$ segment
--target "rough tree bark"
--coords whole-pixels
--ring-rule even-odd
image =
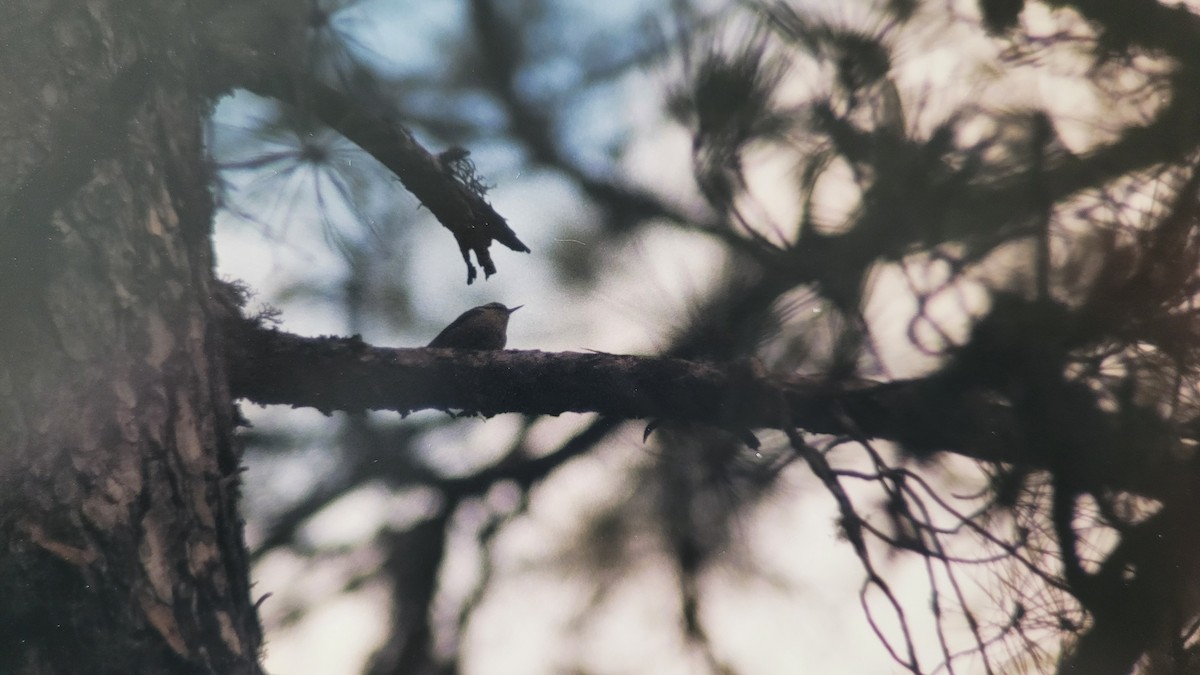
[[[227,386],[219,336],[210,321],[213,268],[209,235],[212,211],[201,131],[210,98],[202,89],[194,26],[221,3],[205,0],[138,3],[104,0],[86,3],[4,3],[0,9],[0,62],[7,82],[0,104],[0,266],[0,646],[0,673],[257,673],[261,636],[248,585],[248,564],[237,507],[240,449],[234,434],[237,417]]]

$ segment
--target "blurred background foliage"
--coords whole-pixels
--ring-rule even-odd
[[[875,380],[922,377],[947,388],[984,385],[1019,410],[1036,361],[1049,359],[1060,401],[1082,386],[1110,412],[1154,411],[1155,421],[1189,419],[1191,225],[1163,235],[1184,208],[1195,145],[1195,69],[1169,35],[1153,35],[1149,8],[1113,14],[1091,3],[858,1],[848,2],[493,0],[297,0],[294,11],[306,13],[306,61],[295,66],[405,126],[432,152],[467,150],[467,171],[534,253],[493,252],[500,274],[467,286],[453,238],[373,158],[304,110],[242,92],[219,103],[208,134],[218,176],[220,270],[249,283],[289,330],[307,334],[359,334],[377,346],[421,346],[464,309],[491,301],[526,305],[509,324],[509,348],[655,354],[724,362],[750,358],[775,377],[817,377],[833,390]],[[1061,565],[1052,507],[1057,473],[845,438],[811,437],[802,442],[833,466],[832,482],[813,478],[817,460],[780,432],[759,432],[758,448],[727,432],[671,425],[597,418],[456,417],[442,413],[333,415],[248,406],[246,511],[272,671],[397,673],[840,672],[1047,672],[1089,619]],[[1152,508],[1139,494],[1112,489],[1078,510],[1081,567],[1100,565],[1123,531],[1114,509]],[[1074,336],[1085,310],[1128,289],[1157,246],[1176,261],[1085,338]]]

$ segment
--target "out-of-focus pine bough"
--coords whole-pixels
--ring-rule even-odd
[[[791,444],[829,489],[841,512],[841,525],[867,572],[862,601],[875,627],[872,590],[902,627],[900,645],[876,628],[896,661],[911,672],[930,672],[919,657],[905,609],[880,576],[868,539],[927,558],[943,665],[950,672],[969,655],[989,673],[1015,661],[1063,672],[1125,673],[1139,660],[1179,664],[1194,658],[1193,622],[1200,609],[1183,590],[1200,561],[1183,530],[1200,515],[1195,503],[1197,398],[1196,312],[1198,235],[1196,96],[1200,19],[1182,7],[1092,2],[1063,3],[1091,21],[1097,87],[1119,102],[1117,75],[1131,72],[1114,54],[1167,55],[1168,65],[1147,67],[1143,87],[1161,93],[1145,114],[1078,155],[1064,150],[1050,113],[965,106],[938,122],[916,119],[900,89],[892,50],[916,6],[897,2],[867,31],[820,19],[785,2],[754,3],[774,41],[752,32],[737,48],[703,45],[690,82],[677,99],[676,113],[693,127],[697,183],[710,203],[763,249],[777,289],[809,285],[843,318],[841,363],[830,363],[829,376],[877,366],[863,310],[879,265],[900,264],[919,305],[907,331],[915,347],[942,360],[943,367],[925,378],[926,401],[980,395],[1005,410],[1004,434],[1038,462],[1008,461],[992,466],[994,491],[981,509],[961,510],[912,469],[890,459],[860,430],[817,444],[789,432]],[[804,208],[795,238],[761,214],[743,174],[748,154],[765,146],[799,150]],[[1010,41],[1012,63],[1036,62],[1056,41],[1013,35],[1025,3],[981,2],[986,29]],[[806,59],[826,69],[829,87],[786,109],[791,125],[779,131],[781,70]],[[858,192],[855,206],[842,221],[820,221],[818,185],[832,166],[847,170]],[[956,340],[931,308],[969,283],[982,285],[990,297],[983,307],[959,300],[962,313],[981,315],[965,339]],[[965,567],[1007,565],[1005,586],[1025,591],[996,598],[997,606],[972,608],[963,584]],[[1186,464],[1151,481],[1157,486],[1178,485],[1149,500],[1099,478],[1100,467],[1125,465],[1133,474],[1178,460]],[[883,494],[889,528],[881,528],[846,495],[845,482],[875,483]],[[825,455],[856,443],[875,471],[842,469]],[[1129,198],[1154,186],[1158,205],[1129,222]],[[1042,645],[1038,625],[1072,636],[1060,655]],[[977,537],[985,554],[964,552],[952,540],[954,531]],[[947,635],[966,629],[976,647],[964,653]],[[1117,544],[1106,556],[1084,545],[1111,536]],[[903,442],[909,456],[927,463],[930,448]],[[743,109],[722,94],[742,87]],[[1010,252],[1015,244],[1028,251],[1024,264]]]

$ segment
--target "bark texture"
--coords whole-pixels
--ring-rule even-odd
[[[260,630],[249,595],[247,562],[236,505],[240,451],[233,433],[237,419],[225,379],[220,338],[211,328],[209,295],[213,277],[209,233],[212,211],[202,145],[202,118],[207,108],[193,28],[214,8],[205,0],[144,3],[102,0],[84,3],[5,3],[0,10],[0,60],[8,89],[0,100],[0,257],[0,673],[259,673]]]

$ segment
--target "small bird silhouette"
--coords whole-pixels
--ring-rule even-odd
[[[500,303],[493,302],[467,310],[446,327],[429,343],[427,347],[481,350],[492,350],[501,349],[507,344],[506,332],[510,314],[524,305],[509,308]]]

